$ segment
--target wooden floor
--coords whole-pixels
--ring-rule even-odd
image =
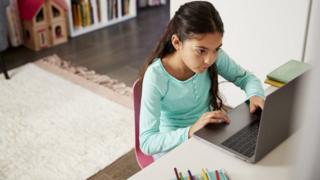
[[[11,69],[36,60],[43,57],[53,54],[57,54],[63,59],[70,61],[74,64],[84,66],[101,74],[106,74],[125,83],[130,86],[132,85],[137,76],[138,71],[146,58],[154,47],[169,20],[169,5],[138,10],[138,16],[131,20],[108,27],[71,39],[67,43],[47,49],[44,49],[39,52],[35,52],[22,46],[17,48],[9,48],[4,54],[8,68]]]
[[[70,61],[74,64],[83,66],[96,71],[101,74],[106,74],[110,76],[131,86],[136,78],[137,74],[145,59],[154,47],[169,20],[169,5],[137,11],[139,15],[134,19],[74,38],[70,39],[69,42],[58,46],[36,52],[29,50],[23,46],[16,48],[10,48],[3,54],[9,70],[15,68],[49,55],[56,54],[63,59]],[[122,157],[96,174],[89,178],[91,180],[119,180],[126,179],[140,170],[135,158],[133,150]]]
[[[89,180],[123,180],[127,179],[139,171],[140,171],[140,168],[137,163],[135,158],[134,149],[111,164],[88,179]]]

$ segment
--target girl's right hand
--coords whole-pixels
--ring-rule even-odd
[[[220,110],[216,111],[212,111],[204,113],[191,127],[188,134],[189,138],[197,131],[202,128],[206,125],[210,123],[230,123],[230,120],[226,113],[223,111]]]

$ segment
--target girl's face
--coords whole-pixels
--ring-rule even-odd
[[[202,73],[212,65],[216,60],[218,53],[219,50],[222,45],[222,35],[219,33],[206,33],[208,34],[195,35],[194,38],[185,40],[182,44],[180,40],[177,47],[175,46],[178,54],[180,58],[186,67],[195,73]]]

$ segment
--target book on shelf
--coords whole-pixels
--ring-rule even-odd
[[[122,16],[128,15],[129,13],[129,4],[130,6],[129,2],[131,1],[127,0],[122,0],[121,8],[122,12]]]
[[[101,22],[101,10],[100,6],[101,8],[100,0],[96,0],[96,5],[95,3],[96,7],[95,10],[96,8],[96,14],[98,22]]]
[[[118,18],[118,0],[107,0],[108,14],[108,20],[112,20]]]
[[[308,64],[300,61],[295,60],[291,60],[283,64],[268,74],[267,75],[267,79],[266,77],[265,83],[278,87],[281,87],[300,75],[302,74],[311,68],[312,67]]]
[[[73,22],[73,26],[77,28],[78,27],[85,27],[93,24],[94,22],[93,7],[91,3],[91,0],[72,0],[71,2],[72,16]]]
[[[77,29],[78,28],[90,26],[96,24],[113,20],[119,18],[119,16],[126,16],[130,14],[129,9],[130,11],[130,0],[71,0],[71,10],[72,14],[73,28]]]

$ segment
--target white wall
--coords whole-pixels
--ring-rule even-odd
[[[320,126],[319,115],[319,110],[320,94],[319,96],[320,88],[319,80],[320,72],[320,53],[319,49],[320,45],[320,0],[313,0],[312,5],[311,12],[311,16],[308,37],[307,44],[306,57],[306,61],[312,63],[313,70],[310,77],[308,78],[302,86],[302,90],[299,96],[298,105],[298,111],[296,120],[298,125],[304,127],[302,130],[302,137],[299,144],[297,146],[298,152],[296,161],[296,167],[293,174],[296,179],[310,180],[319,179],[320,175],[319,167],[320,165],[320,143],[319,139],[320,135],[319,126]]]
[[[223,41],[223,49],[237,62],[246,69],[254,73],[263,82],[267,74],[280,65],[291,59],[301,60],[303,55],[303,51],[309,4],[309,0],[227,0],[210,0],[219,12],[224,23],[225,27],[225,33]],[[190,0],[172,0],[170,6],[171,18],[177,9],[186,2],[190,2]],[[237,102],[241,102],[238,95],[232,95],[234,100],[238,98]]]

